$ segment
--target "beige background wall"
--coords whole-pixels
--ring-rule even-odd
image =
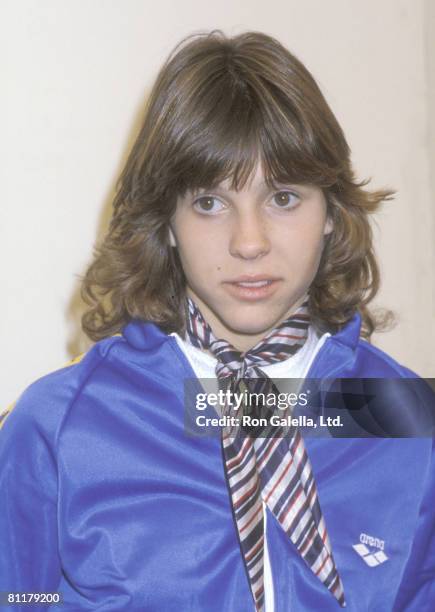
[[[376,304],[395,309],[400,323],[391,333],[375,336],[374,343],[422,375],[435,376],[433,349],[435,342],[435,208],[434,204],[435,2],[420,0],[304,0],[244,0],[207,3],[202,0],[3,0],[0,4],[2,80],[0,119],[2,152],[0,225],[1,301],[0,406],[7,406],[30,381],[60,366],[84,346],[73,323],[79,316],[76,275],[82,273],[92,253],[92,245],[107,223],[107,208],[116,178],[136,130],[144,99],[160,64],[178,40],[194,30],[220,28],[229,34],[248,29],[260,29],[277,37],[305,62],[317,79],[347,135],[360,178],[374,176],[374,187],[389,186],[399,191],[396,200],[386,206],[376,225],[376,240],[383,273],[383,287]]]

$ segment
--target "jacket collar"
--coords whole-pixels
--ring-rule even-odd
[[[330,337],[336,341],[348,347],[353,350],[355,350],[357,346],[360,337],[362,320],[360,315],[357,311],[353,316],[340,331]]]
[[[169,339],[169,336],[162,331],[157,325],[151,322],[134,319],[125,326],[122,332],[129,345],[138,350],[146,351],[150,350],[153,351]]]
[[[359,313],[355,313],[353,317],[347,322],[341,330],[327,339],[319,351],[310,367],[307,378],[320,378],[343,374],[344,376],[345,369],[349,370],[354,365],[356,358],[356,351],[360,337],[361,323],[361,317]]]

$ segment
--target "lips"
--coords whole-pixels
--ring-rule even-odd
[[[255,275],[243,275],[233,279],[224,282],[235,284],[250,285],[248,286],[268,283],[278,280],[278,277],[274,277],[266,274],[259,274]]]
[[[281,279],[267,275],[257,274],[259,275],[244,275],[224,282],[224,285],[231,295],[239,299],[250,301],[262,299],[270,297],[275,291]]]
[[[247,287],[260,287],[265,286],[274,281],[270,280],[260,280],[258,281],[241,281],[234,283],[240,286]]]

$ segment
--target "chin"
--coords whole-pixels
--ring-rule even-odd
[[[252,316],[239,317],[235,318],[231,317],[224,321],[226,327],[235,333],[257,335],[267,331],[274,327],[279,318],[271,318],[270,315],[267,317],[256,317]]]

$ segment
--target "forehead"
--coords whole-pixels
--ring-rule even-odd
[[[256,162],[252,170],[241,187],[235,189],[232,177],[219,181],[208,187],[198,189],[198,191],[205,191],[209,188],[219,191],[228,192],[248,192],[261,195],[267,192],[271,189],[277,189],[286,186],[292,186],[297,187],[303,191],[312,191],[315,186],[302,181],[277,181],[273,179],[269,179],[264,171],[263,165],[261,160]]]
[[[204,186],[203,189],[211,188],[222,191],[262,193],[271,188],[281,185],[288,184],[268,178],[264,170],[263,164],[261,160],[255,162],[251,172],[238,188],[234,186],[234,178],[231,176],[222,180],[218,180],[209,186]],[[291,184],[297,184],[293,180]]]
[[[243,191],[259,191],[267,187],[267,183],[262,163],[257,161],[251,173],[247,178],[245,183],[240,190]],[[234,191],[232,178],[228,178],[215,185],[219,188],[228,191]]]

